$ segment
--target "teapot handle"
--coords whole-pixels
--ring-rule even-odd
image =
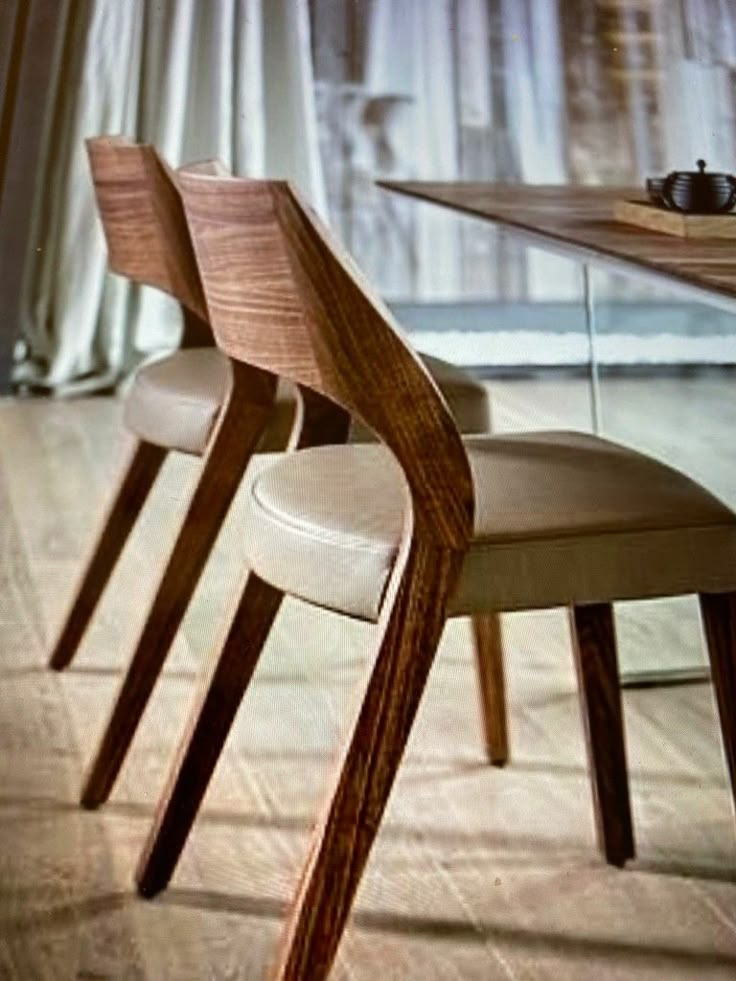
[[[727,212],[732,210],[736,204],[736,176],[729,175],[729,182],[731,189],[731,194],[728,201],[727,205],[723,210]]]
[[[662,199],[667,207],[671,209],[671,210],[680,211],[680,209],[672,197],[671,192],[676,176],[676,172],[672,171],[665,179],[662,188]],[[733,188],[734,193],[736,194],[736,182],[735,180]]]

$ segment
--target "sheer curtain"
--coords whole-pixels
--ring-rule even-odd
[[[367,28],[365,67],[365,87],[374,99],[388,93],[405,99],[409,106],[403,117],[404,124],[392,127],[392,149],[400,167],[411,161],[416,179],[453,180],[459,177],[454,64],[454,0],[407,0],[399,4],[388,0],[377,0],[369,9]],[[428,208],[417,211],[414,232],[416,291],[424,300],[454,296],[458,289],[460,256],[457,223],[439,209]]]
[[[555,258],[542,254],[520,255],[520,247],[491,227],[474,228],[437,208],[409,205],[372,187],[373,178],[444,180],[521,180],[554,183],[569,179],[565,134],[565,74],[560,0],[356,0],[311,0],[318,24],[343,21],[342,39],[335,28],[315,45],[325,163],[341,184],[330,188],[333,216],[347,243],[391,298],[428,302],[454,301],[459,295],[567,296],[579,287]],[[333,48],[341,41],[358,49],[352,59],[336,59]]]
[[[736,152],[736,8],[735,0],[683,0],[670,4],[649,0],[412,0],[310,0],[315,21],[315,60],[325,165],[330,175],[331,216],[349,247],[390,300],[434,303],[463,296],[481,300],[557,302],[577,299],[580,291],[579,271],[552,255],[522,246],[519,237],[480,223],[462,222],[373,188],[374,178],[594,184],[641,184],[645,176],[692,168],[697,157],[706,157],[711,170],[732,170]]]
[[[85,137],[114,132],[155,144],[171,164],[217,156],[238,174],[293,178],[324,213],[324,190],[316,133],[307,0],[124,0],[86,0],[71,6],[55,97],[49,108],[46,142],[33,218],[33,246],[27,260],[24,282],[22,332],[25,343],[24,359],[16,366],[15,381],[64,393],[113,385],[141,359],[176,345],[181,324],[177,305],[152,289],[135,287],[107,273],[104,241],[96,210],[84,145]]]

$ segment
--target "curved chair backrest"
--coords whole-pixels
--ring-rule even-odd
[[[406,476],[412,496],[414,522],[430,540],[451,548],[465,548],[472,530],[473,494],[468,459],[452,416],[433,380],[401,335],[391,314],[293,187],[286,182],[216,177],[185,168],[177,174],[216,342],[231,358],[243,361],[307,387],[336,402],[365,423],[393,451]]]
[[[133,143],[119,136],[105,136],[87,140],[87,147],[99,210],[101,215],[108,248],[110,269],[136,282],[156,287],[173,296],[185,310],[204,322],[208,319],[200,280],[182,205],[175,183],[175,175],[150,145]],[[203,343],[213,343],[207,332],[203,337]],[[213,163],[198,167],[216,169]]]

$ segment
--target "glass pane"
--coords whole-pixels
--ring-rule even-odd
[[[652,455],[690,475],[730,505],[736,507],[736,447],[733,437],[736,428],[736,315],[694,300],[678,289],[597,269],[592,273],[596,329],[595,346],[600,382],[602,435]],[[679,668],[701,664],[705,658],[696,599],[689,598],[620,605],[617,612],[622,667],[625,672],[664,665]]]
[[[527,244],[515,233],[506,231],[485,221],[417,201],[408,201],[410,221],[419,228],[441,215],[443,234],[463,243],[462,262],[443,266],[438,227],[432,225],[433,235],[425,236],[425,246],[437,259],[433,282],[422,284],[420,276],[413,280],[413,289],[388,295],[390,305],[419,350],[464,366],[487,379],[494,409],[494,428],[498,431],[571,428],[587,431],[591,430],[590,351],[583,299],[581,268],[579,262]]]

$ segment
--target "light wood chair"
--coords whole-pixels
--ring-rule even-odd
[[[184,312],[184,349],[139,371],[125,404],[125,423],[137,440],[52,652],[50,665],[60,671],[71,661],[134,524],[168,452],[179,451],[203,457],[203,467],[83,787],[82,804],[93,808],[107,799],[223,521],[254,450],[293,448],[344,442],[349,434],[349,414],[317,393],[286,383],[271,391],[258,372],[233,370],[228,357],[215,347],[181,203],[168,168],[151,146],[135,144],[115,136],[88,140],[90,161],[112,269],[136,282],[150,284],[176,297]],[[496,616],[479,616],[473,619],[485,746],[490,761],[502,766],[507,757],[506,714],[499,626]],[[425,358],[464,431],[486,430],[490,420],[486,388],[458,369],[435,358]],[[224,173],[223,167],[213,160],[193,168],[202,172]]]
[[[462,438],[433,380],[401,337],[389,312],[289,184],[225,179],[183,172],[180,184],[216,341],[242,371],[259,372],[264,390],[282,375],[333,400],[371,427],[384,445],[321,447],[284,456],[261,472],[250,488],[246,546],[250,569],[210,676],[202,690],[136,873],[139,892],[150,897],[167,885],[284,594],[377,622],[365,695],[350,732],[329,798],[316,826],[273,974],[280,981],[318,981],[328,975],[448,616],[560,606],[570,607],[599,841],[607,861],[621,866],[634,852],[612,609],[615,600],[699,592],[732,784],[736,771],[736,514],[682,473],[638,453],[597,437],[562,432]]]

